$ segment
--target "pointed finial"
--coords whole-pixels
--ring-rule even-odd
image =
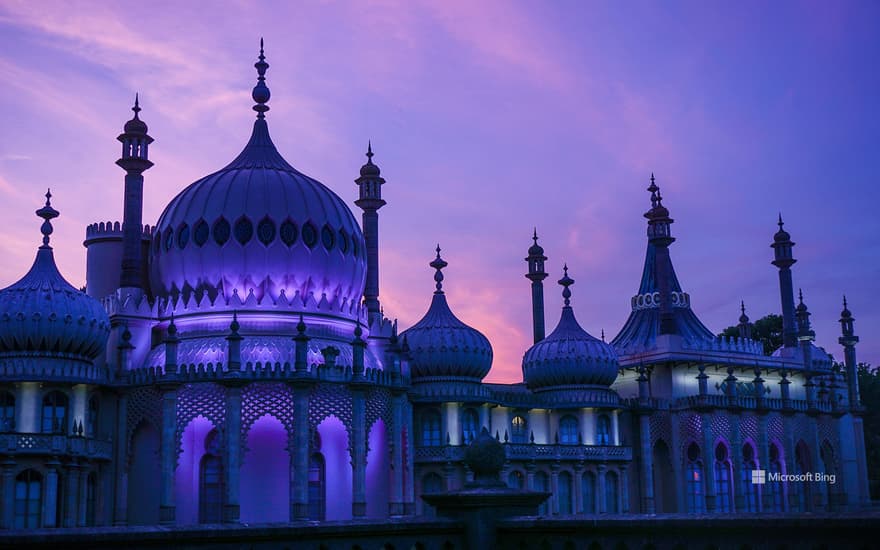
[[[604,344],[605,341],[605,337],[604,328],[602,328],[601,331],[601,339]]]
[[[372,156],[373,158],[374,154],[372,151],[371,144],[371,140],[368,140],[368,149],[366,154],[367,160],[368,158],[367,164],[372,164]]]
[[[741,302],[741,313],[744,314],[745,314],[745,310],[744,301],[743,299]]]
[[[562,285],[564,288],[562,295],[564,299],[564,307],[570,307],[570,302],[571,292],[569,288],[575,281],[568,276],[567,262],[564,266],[564,276],[558,282],[558,284]]]
[[[176,325],[174,321],[174,315],[172,311],[170,318],[170,321],[168,326],[167,331],[169,338],[173,338],[175,337],[177,333],[177,329]]]
[[[137,119],[138,117],[138,113],[142,110],[139,106],[139,95],[136,91],[136,96],[134,105],[132,109],[132,110],[135,114],[134,118]]]
[[[263,40],[261,37],[259,61],[253,65],[257,69],[258,75],[258,81],[252,92],[252,98],[257,104],[252,107],[257,113],[257,119],[265,119],[265,114],[270,109],[266,104],[270,98],[270,92],[265,83],[265,72],[269,68],[269,64],[265,62],[265,58],[263,46]]]
[[[534,227],[533,234],[533,240],[536,245],[537,243],[537,238],[538,240],[537,234],[536,227]]]
[[[299,320],[296,326],[298,334],[300,335],[304,335],[306,331],[306,324],[304,323],[303,316],[301,313],[299,316]]]
[[[237,334],[240,328],[240,325],[237,318],[237,310],[234,310],[233,314],[233,318],[230,324],[230,330],[233,334]]]
[[[659,187],[656,185],[654,173],[652,171],[650,180],[651,184],[647,189],[651,194],[651,198],[652,208],[656,208],[660,202]]]
[[[741,315],[739,319],[739,323],[744,325],[748,323],[750,318],[746,315],[745,311],[744,300],[741,300]]]
[[[43,224],[41,226],[41,232],[43,236],[42,243],[43,243],[42,247],[49,248],[49,237],[53,231],[51,220],[59,216],[61,214],[51,206],[51,193],[49,189],[47,189],[45,206],[35,211],[36,215],[44,220]]]
[[[436,252],[436,257],[429,265],[435,269],[436,271],[434,278],[436,285],[435,294],[443,294],[442,283],[444,277],[441,270],[449,264],[441,258],[440,253],[441,249],[437,243]]]
[[[781,231],[783,228],[784,223],[781,215],[781,212],[779,212],[778,215],[778,225]]]
[[[801,288],[799,288],[799,302],[802,306],[803,302],[803,293]]]

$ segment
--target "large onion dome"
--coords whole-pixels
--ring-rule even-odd
[[[536,391],[572,387],[593,386],[605,389],[613,383],[616,378],[619,367],[616,352],[612,346],[590,335],[580,326],[575,318],[570,302],[571,292],[569,288],[575,281],[568,276],[566,265],[563,278],[558,281],[563,287],[564,305],[559,323],[553,332],[544,339],[535,344],[525,353],[522,364],[524,380],[529,388]]]
[[[451,311],[442,288],[443,275],[441,270],[448,265],[440,256],[440,249],[438,244],[436,257],[429,265],[437,270],[434,276],[436,287],[430,307],[422,319],[401,334],[401,338],[406,341],[411,351],[410,368],[413,381],[423,381],[443,379],[451,379],[478,382],[489,373],[493,356],[491,344],[483,334],[459,320]]]
[[[297,296],[304,301],[311,295],[318,301],[358,304],[363,294],[366,270],[366,249],[363,234],[352,213],[340,197],[318,181],[296,170],[278,152],[270,137],[265,115],[270,94],[264,76],[268,67],[261,47],[259,61],[255,64],[259,77],[252,94],[257,115],[250,140],[239,155],[226,167],[193,183],[173,199],[164,210],[157,223],[151,248],[151,282],[153,293],[160,298],[209,299],[216,308],[236,295],[244,301],[252,292],[257,303],[287,303]]]
[[[46,359],[59,359],[77,362],[92,362],[104,349],[109,335],[110,325],[108,316],[100,303],[68,283],[58,271],[49,239],[53,229],[50,220],[60,215],[50,204],[51,194],[47,192],[45,206],[35,212],[44,219],[41,229],[44,243],[39,247],[33,266],[22,279],[0,291],[0,362],[11,359],[36,360],[39,365],[46,365]]]

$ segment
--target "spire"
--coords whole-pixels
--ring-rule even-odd
[[[442,285],[443,277],[442,270],[449,264],[441,258],[440,253],[441,250],[438,243],[436,249],[436,257],[429,265],[436,270],[434,277],[436,284],[435,294],[443,294]]]
[[[354,180],[359,189],[359,196],[355,203],[363,212],[362,217],[362,225],[367,254],[367,270],[363,296],[368,313],[368,321],[372,323],[383,318],[381,311],[379,281],[379,247],[378,211],[387,203],[382,198],[382,187],[385,181],[378,166],[372,162],[373,154],[371,140],[368,140],[368,145],[366,153],[367,162],[361,167],[358,178]]]
[[[745,310],[744,301],[741,301],[741,314],[739,318],[738,331],[739,329],[739,337],[745,339],[751,339],[752,334],[752,325],[748,316],[746,315]]]
[[[570,306],[571,291],[570,291],[569,287],[574,284],[574,280],[568,276],[568,271],[567,264],[565,264],[563,269],[564,273],[563,277],[558,281],[558,284],[564,287],[562,294],[564,301],[564,307],[569,308]]]
[[[41,226],[41,232],[43,236],[41,248],[51,249],[49,244],[50,236],[53,232],[51,220],[59,216],[61,214],[51,206],[51,193],[49,189],[47,189],[47,193],[45,194],[46,202],[44,206],[36,211],[36,215],[44,220],[43,224]]]
[[[745,310],[744,301],[741,301],[741,315],[739,318],[739,322],[742,324],[747,324],[749,321],[749,317],[746,315]]]
[[[147,134],[148,130],[146,123],[139,119],[139,112],[142,110],[139,106],[139,95],[137,92],[136,95],[134,105],[131,110],[134,112],[134,117],[124,125],[124,132],[127,134],[138,135],[143,136]]]
[[[802,341],[809,340],[814,340],[815,336],[815,332],[811,330],[810,314],[805,303],[804,304],[802,289],[799,289],[799,303],[796,309],[796,316],[798,324],[798,339]]]
[[[378,166],[372,162],[372,157],[374,156],[371,145],[371,140],[368,140],[368,148],[366,153],[367,161],[360,169],[360,176],[363,178],[376,178],[380,176],[381,172]]]
[[[778,268],[778,272],[783,320],[783,341],[786,348],[796,347],[798,338],[798,323],[796,319],[792,277],[791,266],[797,261],[793,257],[792,249],[794,245],[788,232],[784,228],[784,224],[780,212],[777,223],[779,230],[774,234],[773,242],[770,246],[774,249],[774,258],[771,263]]]
[[[257,112],[257,118],[261,120],[265,118],[265,113],[270,109],[266,104],[270,98],[270,91],[265,82],[265,72],[269,68],[269,64],[265,62],[264,47],[263,39],[261,37],[260,44],[260,52],[258,62],[254,64],[258,74],[258,81],[252,92],[252,98],[257,103],[253,106],[253,110]]]

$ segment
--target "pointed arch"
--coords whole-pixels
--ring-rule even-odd
[[[281,421],[271,414],[264,414],[252,424],[247,433],[245,452],[240,471],[240,518],[243,523],[285,522],[289,520],[290,484],[290,456],[287,449],[287,431]]]

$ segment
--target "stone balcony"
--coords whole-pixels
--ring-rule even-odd
[[[503,443],[507,461],[581,461],[596,462],[615,461],[626,462],[632,460],[632,448],[627,446],[577,445],[551,444],[533,444]],[[415,450],[415,462],[420,463],[443,463],[449,461],[464,461],[466,446],[445,445],[443,446],[417,446]]]
[[[111,441],[104,441],[95,439],[59,434],[26,433],[18,434],[10,434],[0,434],[0,454],[10,456],[44,456],[48,455],[73,457],[94,460],[111,460],[113,456],[113,446]]]

